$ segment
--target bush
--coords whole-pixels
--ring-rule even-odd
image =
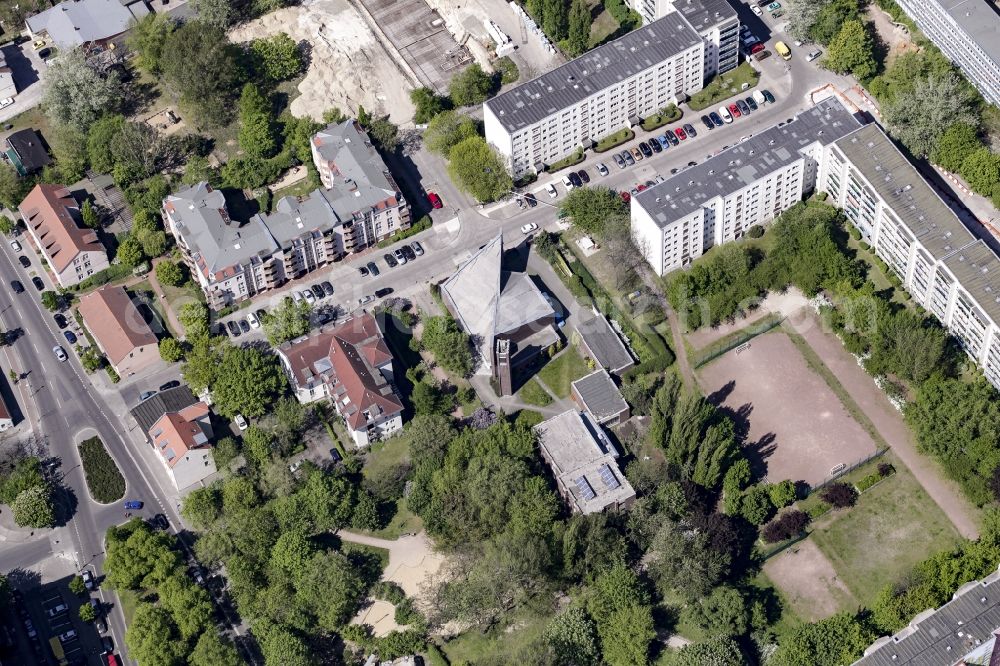
[[[391,581],[380,580],[374,584],[371,590],[371,596],[377,599],[381,599],[394,605],[400,605],[406,598],[406,594],[399,585]]]
[[[853,506],[857,498],[857,493],[854,488],[844,483],[838,482],[830,485],[823,489],[820,496],[824,501],[836,508],[843,508]]]
[[[126,488],[125,481],[113,459],[111,458],[101,440],[97,436],[80,443],[78,447],[82,462],[88,488],[95,501],[106,504],[116,501],[124,497]]]
[[[827,502],[820,502],[811,506],[806,511],[812,521],[827,513],[832,507]]]
[[[507,84],[515,82],[519,79],[519,70],[515,62],[508,56],[503,56],[493,63],[496,71],[500,73],[500,80],[502,84]]]
[[[381,249],[387,247],[407,238],[411,237],[427,229],[431,228],[433,222],[431,218],[425,215],[420,220],[413,224],[407,229],[400,231],[393,235],[378,243],[377,247]]]
[[[751,238],[756,239],[760,238],[764,235],[765,231],[763,225],[753,225],[746,234]]]
[[[864,477],[855,484],[856,489],[861,494],[882,480],[884,477],[876,472],[875,472]]]
[[[763,527],[761,531],[761,535],[764,541],[768,543],[775,543],[786,540],[798,535],[803,531],[810,521],[810,517],[807,513],[797,510],[793,510],[784,513]]]
[[[884,477],[889,475],[895,472],[894,468],[891,463],[885,462],[880,462],[877,468],[879,475]]]
[[[789,480],[785,480],[780,483],[769,485],[768,488],[769,497],[776,508],[781,509],[791,504],[796,498],[795,484]]]

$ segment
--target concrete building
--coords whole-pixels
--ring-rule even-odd
[[[827,192],[878,255],[899,278],[917,303],[935,315],[983,369],[986,378],[1000,389],[1000,258],[982,241],[975,237],[926,182],[878,126],[869,124],[827,147],[824,171],[818,187]]]
[[[109,267],[106,250],[99,240],[95,231],[86,227],[82,221],[78,204],[66,187],[61,185],[38,184],[17,207],[34,246],[43,254],[59,286],[66,288],[79,283],[95,273]]]
[[[880,638],[867,649],[862,658],[854,662],[853,666],[989,666],[1000,663],[1000,643],[996,640],[1000,628],[1000,572],[994,572],[982,580],[966,583],[954,594],[952,600],[937,609],[929,609],[915,616],[908,626],[893,635]]]
[[[679,12],[702,38],[705,46],[704,79],[708,79],[718,73],[723,73],[735,68],[738,64],[740,23],[735,9],[725,0],[633,0],[633,7],[647,24],[674,12]]]
[[[596,422],[587,414],[569,410],[536,425],[534,429],[542,456],[551,469],[560,493],[573,512],[589,514],[610,510],[614,511],[628,508],[635,500],[635,491],[617,466],[618,452]]]
[[[104,286],[87,294],[81,298],[77,309],[100,350],[106,357],[119,376],[123,378],[140,373],[160,360],[157,338],[141,315],[124,288],[120,286]]]
[[[290,280],[298,278],[343,256],[345,251],[343,230],[338,216],[321,189],[303,197],[284,197],[276,203],[274,213],[267,215],[257,214],[243,222],[231,219],[223,193],[203,182],[167,197],[162,206],[167,230],[173,235],[184,254],[185,260],[213,309],[220,309],[281,285]]]
[[[995,4],[987,0],[898,0],[899,5],[927,36],[964,74],[989,103],[1000,106],[1000,27],[1000,15]]]
[[[410,226],[411,216],[409,207],[387,167],[356,120],[351,119],[338,124],[332,124],[312,137],[311,146],[313,160],[325,189],[324,196],[336,213],[342,225],[346,252],[357,251],[381,241]]]
[[[26,25],[32,39],[48,38],[52,40],[58,47],[67,49],[79,46],[105,45],[119,41],[129,29],[132,22],[149,13],[149,9],[144,0],[125,2],[118,0],[66,0],[27,19]]]
[[[802,112],[790,122],[770,128],[632,197],[631,218],[633,232],[647,260],[658,275],[683,267],[712,247],[741,238],[752,226],[767,223],[812,192],[822,174],[823,148],[861,126],[836,98],[829,98]]]
[[[702,88],[705,68],[704,41],[679,12],[673,12],[484,103],[485,139],[498,150],[512,175],[519,177],[532,170],[537,171],[623,128],[627,128],[672,103],[676,103]]]
[[[547,298],[527,274],[504,270],[502,264],[504,250],[502,233],[479,250],[441,285],[441,296],[447,308],[463,330],[471,337],[485,368],[489,370],[501,396],[514,394],[518,371],[536,358],[539,353],[559,341],[560,337],[554,326],[555,313]]]
[[[613,380],[606,370],[600,369],[571,383],[571,396],[578,406],[586,412],[599,424],[605,426],[614,426],[626,422],[630,416],[630,408]]]
[[[329,398],[347,425],[355,444],[360,447],[385,438],[401,430],[403,406],[393,387],[393,359],[375,317],[367,312],[320,333],[281,345],[277,352],[297,399],[305,404]]]
[[[209,408],[205,402],[198,401],[186,385],[160,392],[140,403],[131,410],[131,414],[147,438],[177,489],[183,490],[203,481],[217,472],[212,453],[211,441],[214,436]]]

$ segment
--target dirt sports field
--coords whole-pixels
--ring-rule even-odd
[[[811,540],[805,540],[787,549],[779,555],[768,560],[764,565],[764,572],[773,581],[779,581],[784,601],[790,605],[798,617],[809,622],[826,618],[845,608],[856,608],[858,604],[846,585],[838,576],[831,562]]]
[[[875,442],[853,418],[820,376],[813,372],[792,342],[779,328],[751,340],[749,348],[730,351],[697,371],[702,389],[712,402],[728,410],[746,434],[744,446],[749,459],[771,483],[783,480],[802,481],[814,485],[823,481],[836,465],[852,463],[876,451]]]

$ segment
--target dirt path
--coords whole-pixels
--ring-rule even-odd
[[[924,489],[951,521],[962,536],[973,539],[978,537],[978,523],[977,510],[962,494],[957,485],[946,477],[936,461],[918,452],[912,433],[903,418],[852,355],[848,353],[834,334],[824,331],[815,316],[801,320],[797,330],[846,389],[902,462],[907,466]]]
[[[656,298],[667,315],[671,330],[673,346],[673,351],[677,360],[677,364],[684,382],[687,386],[693,388],[698,386],[693,370],[688,359],[682,330],[676,313],[671,307],[656,277],[646,266],[641,266],[638,271],[642,280]]]

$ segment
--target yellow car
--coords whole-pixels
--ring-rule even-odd
[[[35,40],[33,44],[34,49],[39,49],[45,46],[46,42],[43,40]]]

